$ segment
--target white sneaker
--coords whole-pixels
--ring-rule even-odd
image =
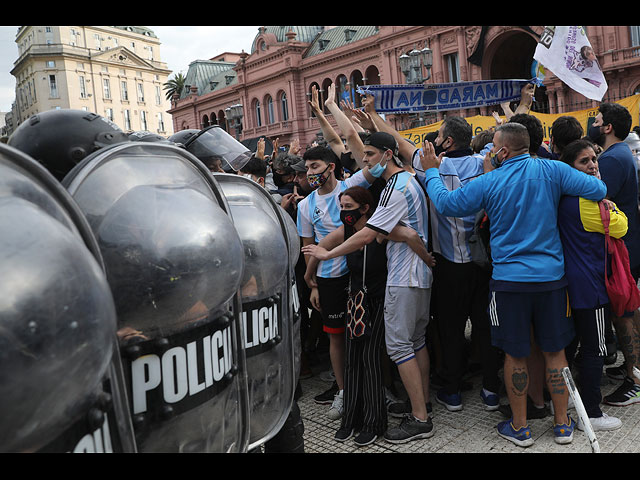
[[[622,425],[620,418],[608,416],[605,412],[601,417],[589,418],[593,431],[601,431],[614,430],[620,428]],[[581,419],[578,421],[577,428],[584,432],[584,426]]]
[[[328,417],[332,420],[337,420],[341,418],[343,414],[344,407],[343,402],[343,390],[341,390],[334,396],[334,400],[331,407],[327,413]]]

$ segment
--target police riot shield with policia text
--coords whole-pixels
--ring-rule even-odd
[[[135,452],[135,441],[124,388],[123,375],[117,352],[116,329],[116,310],[96,241],[81,211],[71,197],[50,172],[28,155],[12,147],[0,144],[0,289],[0,411],[2,428],[0,452]]]
[[[232,219],[244,246],[245,265],[241,284],[242,316],[250,405],[250,450],[270,439],[280,430],[291,409],[295,387],[293,336],[291,301],[292,273],[289,235],[282,216],[283,211],[271,197],[269,193],[257,183],[243,176],[223,173],[214,175],[222,189],[230,208]]]
[[[164,142],[130,142],[102,149],[86,158],[64,178],[63,183],[84,214],[94,234],[102,255],[117,314],[117,333],[138,452],[245,452],[248,444],[248,397],[244,353],[241,342],[239,289],[244,266],[243,245],[229,215],[225,200],[211,174],[199,160],[182,148]]]

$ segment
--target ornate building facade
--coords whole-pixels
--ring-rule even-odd
[[[428,47],[432,52],[431,68],[421,67],[420,73],[427,83],[438,83],[494,79],[527,79],[533,77],[533,55],[544,26],[272,26],[260,28],[248,52],[220,54],[208,61],[192,62],[187,73],[187,87],[180,97],[174,97],[170,111],[175,131],[218,124],[243,141],[264,137],[278,140],[282,146],[297,138],[303,147],[311,144],[320,135],[320,128],[308,104],[313,85],[318,87],[322,101],[330,84],[335,84],[339,95],[350,99],[358,106],[359,96],[352,94],[360,84],[405,84],[408,80],[401,68],[400,57]],[[640,92],[640,26],[587,26],[587,34],[610,86],[603,101],[614,101]],[[596,103],[571,90],[556,77],[550,73],[537,93],[534,110],[547,113],[560,113],[595,107]],[[439,121],[447,114],[472,115],[491,115],[488,107],[462,111],[417,115],[387,115],[388,119],[399,131]]]
[[[170,73],[165,63],[160,60],[160,41],[149,28],[134,26],[20,26],[15,39],[19,55],[10,73],[16,78],[16,98],[12,110],[13,121],[15,127],[34,114],[53,109],[70,109],[87,110],[109,119],[125,131],[147,130],[164,135],[171,135],[173,131],[171,117],[166,113],[171,108],[162,88]]]

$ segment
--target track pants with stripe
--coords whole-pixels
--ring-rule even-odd
[[[578,370],[577,380],[579,391],[587,413],[590,418],[603,416],[600,407],[602,397],[600,384],[604,362],[607,351],[605,338],[608,331],[611,331],[610,311],[609,304],[592,309],[572,309],[573,318],[575,323],[576,337],[571,345],[567,347],[566,352],[569,365],[577,364]],[[579,360],[574,362],[574,355],[579,348]]]
[[[381,435],[387,430],[387,417],[382,368],[382,355],[386,355],[384,337],[384,297],[369,297],[369,301],[371,325],[370,335],[357,339],[350,339],[348,333],[346,340],[344,390],[344,409],[341,428],[354,428],[356,432],[365,431]]]

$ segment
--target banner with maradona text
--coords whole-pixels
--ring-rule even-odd
[[[364,95],[370,95],[374,97],[375,110],[379,113],[410,113],[430,111],[442,111],[462,109],[482,106],[495,105],[520,99],[522,87],[529,83],[539,83],[536,78],[527,80],[489,80],[436,84],[406,85],[366,85],[358,87],[358,92]]]

